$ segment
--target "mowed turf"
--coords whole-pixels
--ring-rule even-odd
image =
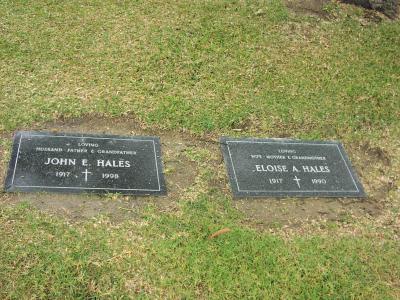
[[[332,5],[327,8],[330,14],[326,19],[292,15],[279,0],[262,1],[0,1],[0,133],[7,134],[14,130],[52,120],[85,117],[131,117],[156,128],[204,133],[254,136],[356,140],[378,143],[380,138],[398,140],[400,123],[400,21],[369,22],[361,10]],[[400,243],[389,227],[379,229],[379,234],[367,226],[361,229],[362,234],[338,234],[336,224],[327,225],[322,234],[306,233],[288,237],[250,228],[232,204],[231,198],[207,184],[216,178],[207,167],[207,159],[200,154],[196,159],[203,169],[196,184],[183,198],[175,199],[179,211],[161,213],[152,206],[147,207],[137,219],[116,224],[103,217],[71,224],[60,218],[52,217],[24,205],[12,208],[0,206],[0,298],[77,298],[84,299],[107,298],[192,298],[315,299],[320,298],[355,299],[387,299],[400,297]],[[228,226],[231,231],[214,239],[206,238],[214,232]],[[9,149],[11,141],[2,138],[0,146]]]
[[[91,113],[117,116],[124,115],[135,116],[146,122],[169,128],[186,128],[197,132],[255,127],[262,135],[301,137],[334,137],[346,135],[372,135],[399,125],[399,60],[400,28],[399,21],[364,24],[357,21],[357,16],[340,15],[339,20],[329,21],[291,16],[279,0],[265,1],[153,1],[1,1],[0,6],[0,86],[2,93],[0,101],[1,130],[12,130],[18,127],[62,117],[76,117]]]
[[[223,205],[226,200],[213,196],[212,200],[205,195],[194,203],[185,203],[185,217],[158,216],[150,210],[144,213],[142,222],[126,222],[121,225],[112,225],[103,218],[73,226],[21,206],[15,209],[0,209],[0,215],[2,243],[1,244],[0,295],[4,298],[18,299],[25,298],[73,298],[86,299],[105,298],[159,298],[288,299],[317,299],[321,298],[358,299],[389,299],[398,295],[397,285],[400,274],[399,243],[390,239],[386,241],[364,237],[299,237],[286,241],[279,237],[255,232],[240,226],[235,218],[216,211],[212,207]],[[206,239],[211,231],[230,225],[231,232],[214,239]],[[210,200],[218,203],[210,204]]]

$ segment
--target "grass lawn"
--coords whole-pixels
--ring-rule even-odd
[[[193,184],[172,200],[175,209],[164,211],[152,204],[143,206],[135,218],[117,223],[102,215],[73,222],[61,216],[52,216],[27,204],[9,205],[9,194],[0,193],[0,299],[38,298],[57,299],[137,298],[308,299],[326,298],[345,299],[400,299],[400,152],[400,22],[383,19],[379,22],[366,18],[362,9],[330,3],[323,18],[295,14],[289,11],[280,0],[258,1],[130,1],[126,0],[16,1],[2,0],[0,4],[0,170],[4,173],[9,157],[12,132],[19,129],[40,128],[45,124],[74,119],[120,120],[131,119],[155,132],[185,133],[195,140],[225,135],[342,140],[350,151],[350,156],[366,175],[362,178],[372,196],[365,200],[379,207],[379,214],[354,216],[348,208],[348,214],[340,219],[307,220],[296,227],[279,224],[258,226],[238,208],[229,193],[212,183],[224,181],[213,165],[211,149],[188,149],[184,154],[198,170]],[[232,230],[214,239],[206,237],[225,226]],[[111,202],[124,197],[109,194],[102,200]],[[23,202],[28,195],[16,195]]]

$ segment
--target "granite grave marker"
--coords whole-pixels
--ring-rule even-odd
[[[259,196],[288,197],[365,197],[365,192],[353,169],[341,143],[337,142],[288,140],[274,139],[242,139],[222,137],[220,141],[224,158],[228,171],[231,187],[235,197],[255,197]]]
[[[166,195],[166,188],[162,170],[160,142],[158,137],[131,137],[104,135],[76,134],[56,134],[40,132],[30,132],[22,131],[15,133],[11,159],[5,184],[5,191],[10,192],[19,191],[26,192],[43,191],[68,193],[69,192],[82,192],[105,193],[112,192],[125,194],[154,195]]]

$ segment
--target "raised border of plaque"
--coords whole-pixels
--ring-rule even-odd
[[[288,139],[232,138],[228,137],[220,137],[221,148],[228,173],[231,189],[235,198],[254,197],[366,197],[365,191],[348,158],[342,144],[337,141],[308,141]],[[319,159],[324,159],[325,162],[321,164],[321,171],[329,171],[325,180],[320,176],[316,176],[315,182],[323,184],[310,188],[310,178],[309,174],[302,173],[300,157],[309,158],[302,151],[319,153]],[[279,148],[290,153],[298,151],[297,156],[283,155],[278,155]],[[307,183],[308,188],[303,189],[300,180]],[[252,149],[260,148],[261,144],[262,151],[251,153]],[[316,170],[316,167],[307,167],[306,171]],[[261,164],[270,162],[266,167]],[[326,182],[331,182],[331,189]],[[313,153],[309,153],[312,158]]]
[[[40,191],[64,193],[82,193],[87,192],[100,194],[107,193],[118,193],[128,195],[166,195],[166,188],[161,158],[161,149],[159,137],[147,136],[124,136],[91,134],[59,133],[24,131],[15,132],[11,158],[5,182],[5,192],[36,192]],[[67,185],[66,177],[54,179],[57,170],[48,166],[45,173],[39,171],[40,165],[33,163],[35,158],[42,158],[40,153],[35,153],[34,149],[29,149],[29,143],[35,144],[35,139],[41,139],[45,143],[49,141],[54,145],[67,149],[69,144],[92,145],[100,145],[110,149],[102,152],[97,152],[89,146],[81,146],[87,154],[75,154],[77,162],[85,160],[85,164],[68,167],[68,173],[76,173],[75,177],[84,178],[80,181],[72,178]],[[115,172],[105,172],[106,178],[88,180],[88,174],[94,175],[96,170],[94,165],[89,173],[88,167],[82,167],[82,165],[88,166],[90,160],[94,160],[98,158],[103,158],[101,167],[108,171],[116,170],[120,167],[126,167],[123,171],[119,169],[122,174],[119,178],[124,180],[122,184],[116,183]],[[116,161],[107,162],[107,158],[111,159],[110,155],[105,153],[127,153],[136,155],[139,150],[143,155],[138,155],[134,162],[127,163]],[[29,180],[29,176],[38,176],[38,180]],[[119,147],[128,150],[123,152],[114,149]],[[24,180],[18,180],[18,176],[27,178]],[[67,172],[58,172],[65,176]],[[54,176],[46,177],[47,173]],[[69,158],[75,155],[69,153]],[[136,170],[130,169],[135,165]],[[80,172],[85,168],[86,173]],[[137,186],[140,180],[141,187]],[[122,155],[116,156],[118,160]],[[41,145],[45,149],[47,145]],[[32,181],[36,184],[28,184]],[[56,142],[52,141],[57,138]]]

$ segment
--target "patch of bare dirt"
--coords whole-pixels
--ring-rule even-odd
[[[287,7],[293,11],[297,13],[304,14],[319,16],[323,16],[323,17],[327,15],[326,11],[324,9],[325,5],[330,1],[328,0],[285,0],[284,2]]]
[[[379,204],[364,200],[334,199],[328,198],[324,199],[318,198],[309,199],[259,199],[241,200],[237,202],[236,207],[244,212],[250,222],[256,220],[256,224],[261,225],[271,225],[275,226],[288,225],[295,225],[312,220],[324,219],[331,221],[339,221],[344,219],[350,215],[355,216],[367,215],[374,216],[379,214],[382,208]]]

